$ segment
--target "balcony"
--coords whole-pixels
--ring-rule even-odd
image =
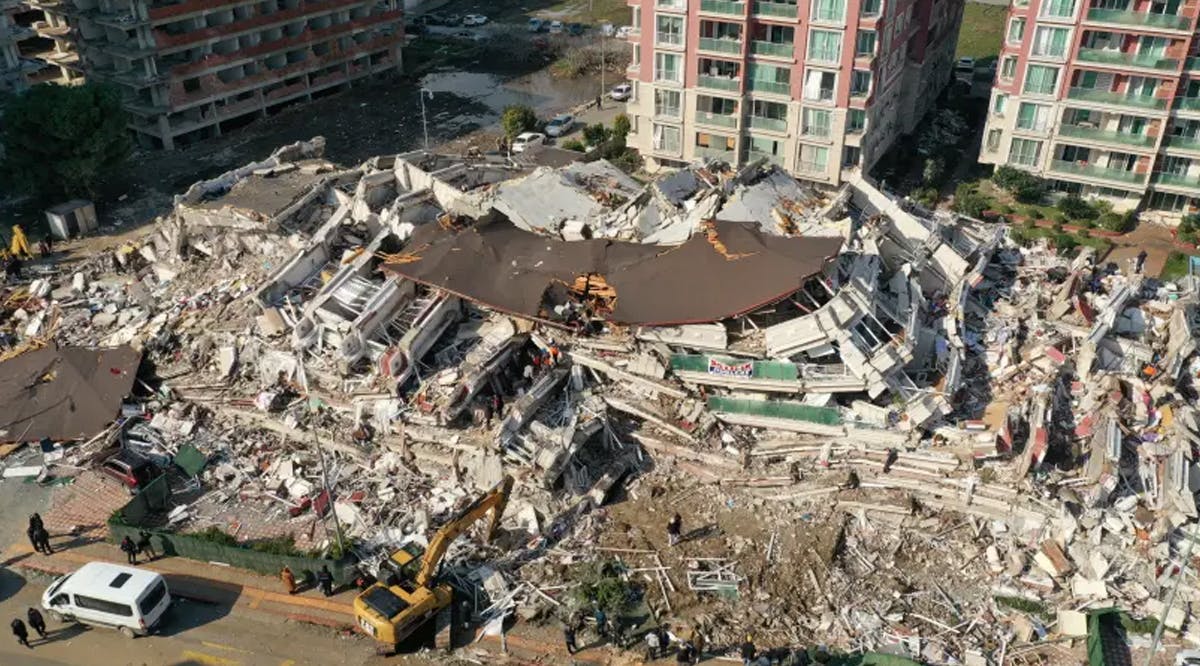
[[[1107,49],[1079,48],[1077,55],[1077,61],[1103,64],[1124,67],[1137,67],[1168,71],[1175,71],[1179,66],[1179,59],[1165,58],[1128,53]]]
[[[699,87],[704,88],[727,91],[733,91],[735,92],[740,90],[740,79],[736,78],[721,77],[702,74],[698,76],[697,83]]]
[[[715,38],[701,37],[699,40],[699,49],[705,51],[736,54],[740,54],[742,49],[742,43],[740,40],[724,38]]]
[[[1102,167],[1089,164],[1058,160],[1053,160],[1051,164],[1051,171],[1070,175],[1081,176],[1129,184],[1145,184],[1147,174],[1106,167]]]
[[[733,128],[737,126],[737,116],[733,115],[697,110],[695,119],[697,123],[725,127]]]
[[[827,102],[833,101],[834,97],[834,90],[831,88],[821,88],[814,91],[806,89],[804,93],[804,99],[808,101]]]
[[[1192,175],[1182,175],[1160,172],[1153,174],[1152,182],[1156,184],[1162,185],[1200,190],[1200,177]]]
[[[782,156],[776,155],[766,152],[751,150],[747,150],[747,161],[750,162],[761,159],[765,159],[769,163],[773,163],[781,166],[783,165]]]
[[[702,0],[700,10],[704,12],[728,15],[740,17],[746,15],[746,3],[729,0]]]
[[[1130,146],[1149,147],[1154,145],[1156,137],[1123,132],[1107,131],[1079,125],[1070,125],[1064,124],[1059,127],[1058,135],[1062,136],[1100,142],[1117,143]]]
[[[1165,139],[1165,146],[1172,149],[1195,151],[1200,151],[1200,137],[1170,136]]]
[[[1192,97],[1183,97],[1178,99],[1177,109],[1189,111],[1200,111],[1200,98]]]
[[[802,159],[796,163],[799,171],[810,174],[825,174],[828,168],[827,163],[812,161],[807,161]]]
[[[1140,12],[1105,9],[1089,9],[1087,13],[1087,21],[1094,22],[1139,27],[1186,31],[1190,29],[1191,21],[1190,17],[1165,15]]]
[[[787,121],[783,119],[770,118],[751,115],[748,118],[749,127],[756,129],[761,129],[778,132],[787,132]]]
[[[750,79],[748,85],[748,89],[752,91],[781,95],[790,95],[790,83],[783,83],[770,81]]]
[[[764,0],[756,0],[753,4],[753,13],[760,16],[778,17],[792,19],[796,18],[798,10],[797,5],[784,3],[772,2]]]
[[[808,55],[809,60],[821,63],[836,64],[840,61],[840,52],[835,49],[822,49],[810,48]]]
[[[1067,94],[1070,99],[1088,102],[1145,109],[1161,110],[1166,108],[1166,99],[1150,96],[1132,95],[1089,88],[1071,88]]]
[[[710,147],[706,147],[696,146],[695,153],[697,156],[724,161],[730,164],[737,164],[736,154],[735,151]]]
[[[1200,72],[1200,58],[1196,57],[1188,57],[1185,61],[1184,70],[1190,72]]]
[[[793,57],[794,51],[793,43],[776,43],[756,40],[751,42],[751,52],[758,55],[772,56],[790,59]]]

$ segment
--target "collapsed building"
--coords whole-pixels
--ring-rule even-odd
[[[1182,608],[1200,601],[1200,589],[1185,581],[1177,605],[1168,607],[1169,574],[1196,516],[1194,468],[1197,307],[1194,284],[1162,284],[1093,260],[1012,244],[1004,226],[927,210],[856,178],[835,192],[818,192],[773,167],[701,163],[643,184],[601,160],[552,168],[495,157],[461,158],[422,151],[377,157],[349,169],[323,160],[323,139],[313,139],[189,188],[141,241],[79,269],[41,300],[67,345],[134,345],[158,365],[150,421],[123,435],[128,446],[170,457],[186,444],[210,457],[203,479],[219,491],[171,511],[172,524],[202,528],[261,516],[306,544],[329,547],[317,526],[331,513],[358,540],[357,553],[371,563],[447,516],[464,497],[517,472],[516,525],[534,538],[508,552],[457,551],[510,577],[502,610],[529,605],[554,614],[544,581],[560,575],[547,560],[575,561],[563,548],[655,554],[629,530],[606,531],[605,516],[577,519],[620,486],[679,485],[715,513],[739,501],[776,503],[787,510],[758,509],[771,535],[752,556],[730,536],[731,553],[762,561],[752,605],[775,604],[769,614],[733,603],[702,623],[711,640],[735,641],[747,621],[783,642],[818,635],[852,649],[892,648],[931,661],[994,659],[1010,644],[1036,647],[1047,620],[1025,606],[1058,613],[1058,632],[1076,637],[1079,610],[1117,604],[1134,615],[1158,617],[1187,641],[1200,641]],[[668,613],[674,596],[746,589],[750,583],[724,566],[701,577],[690,563],[687,592],[669,583],[669,566],[653,565]],[[797,514],[837,527],[819,563],[775,545]],[[922,552],[932,583],[897,574],[897,556]],[[954,585],[952,603],[929,591]],[[888,590],[899,579],[927,590]],[[835,588],[846,604],[824,606]]]

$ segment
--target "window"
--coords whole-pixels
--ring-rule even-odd
[[[867,120],[866,111],[861,109],[849,109],[847,112],[847,132],[864,132]]]
[[[686,9],[686,0],[657,0],[656,5],[657,7],[662,8],[682,10]]]
[[[640,56],[641,48],[640,44],[634,44],[632,49],[631,66],[636,68],[636,67],[640,66],[641,58]]]
[[[787,127],[788,108],[786,104],[761,100],[752,100],[751,105],[751,116],[750,123],[752,127],[781,131],[786,131]]]
[[[681,141],[681,132],[679,128],[670,126],[662,125],[655,123],[653,127],[652,137],[654,150],[668,152],[676,154],[680,153]]]
[[[856,146],[844,146],[842,165],[844,168],[858,166],[861,159],[861,149]]]
[[[119,616],[130,617],[133,615],[133,609],[128,605],[108,601],[82,595],[75,595],[75,605],[82,608]]]
[[[1003,94],[996,94],[993,102],[992,111],[994,115],[1003,116],[1005,110],[1007,99],[1007,95]]]
[[[1033,47],[1033,55],[1038,56],[1061,58],[1065,57],[1070,35],[1070,30],[1066,28],[1050,27],[1037,27]]]
[[[988,132],[986,145],[989,152],[994,152],[999,149],[1001,140],[1004,132],[1000,129],[993,129]]]
[[[713,150],[730,152],[735,149],[736,141],[735,137],[700,132],[696,133],[695,144],[698,147]]]
[[[666,45],[681,46],[683,43],[683,32],[684,18],[679,16],[661,15],[656,16],[656,24],[655,43],[661,45]]]
[[[787,67],[780,67],[751,62],[748,66],[748,86],[750,90],[778,94],[790,94],[790,77],[791,69]]]
[[[1048,128],[1050,121],[1050,107],[1026,102],[1023,102],[1019,105],[1017,117],[1017,128],[1030,131],[1043,131]]]
[[[1038,141],[1016,138],[1011,141],[1008,163],[1026,166],[1035,166],[1039,159],[1042,142]]]
[[[840,60],[841,42],[841,32],[818,30],[812,30],[810,33],[808,54],[809,59],[824,62],[836,63]]]
[[[860,14],[864,17],[875,17],[880,15],[882,0],[862,0],[860,7]]]
[[[816,21],[842,23],[845,19],[845,0],[813,0],[812,5],[812,13],[809,20]]]
[[[1012,18],[1009,23],[1006,38],[1007,43],[1012,44],[1019,44],[1023,38],[1025,25],[1025,18]]]
[[[863,96],[867,95],[870,89],[872,72],[864,70],[853,70],[851,77],[851,85],[850,94],[853,96]]]
[[[53,597],[50,602],[50,606],[63,606],[69,604],[69,595],[65,593]]]
[[[166,587],[164,582],[160,580],[138,603],[142,616],[150,613],[161,601],[167,592]]]
[[[677,54],[656,52],[655,55],[655,65],[654,80],[678,83],[682,83],[681,56]]]
[[[807,100],[828,102],[833,100],[833,95],[836,84],[836,74],[832,72],[825,72],[813,69],[807,69],[805,76],[803,97]]]
[[[1182,212],[1186,210],[1190,204],[1190,197],[1184,195],[1180,195],[1161,192],[1151,192],[1148,204],[1149,208],[1159,210],[1174,212]]]
[[[1173,156],[1166,156],[1161,159],[1160,164],[1159,171],[1166,174],[1178,176],[1186,176],[1192,161],[1188,158]]]
[[[1075,0],[1045,0],[1041,6],[1041,16],[1046,17],[1069,18],[1073,18],[1075,13]]]
[[[120,588],[133,576],[129,573],[125,573],[123,572],[114,577],[114,579],[110,582],[109,586],[113,588]]]
[[[1000,78],[1003,80],[1012,80],[1015,74],[1015,70],[1017,63],[1017,58],[1014,56],[1005,56],[1002,61],[1000,71]]]
[[[1129,80],[1127,94],[1130,97],[1154,97],[1157,88],[1158,80],[1153,78],[1137,76],[1131,76]]]
[[[1023,91],[1028,94],[1053,95],[1057,87],[1058,68],[1032,64],[1028,66]]]
[[[827,138],[831,133],[831,119],[832,115],[829,110],[821,109],[811,109],[805,108],[802,114],[802,134],[808,136]]]
[[[655,103],[655,116],[676,118],[680,116],[682,92],[675,90],[655,89],[654,101]]]
[[[757,156],[764,156],[777,157],[780,155],[782,143],[773,139],[754,137],[749,137],[749,151]]]
[[[856,41],[855,56],[871,56],[875,52],[877,33],[872,30],[860,30],[857,34]]]
[[[799,159],[799,167],[801,171],[813,173],[824,173],[827,169],[829,151],[828,147],[802,144],[800,148]]]

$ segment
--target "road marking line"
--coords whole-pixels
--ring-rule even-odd
[[[189,650],[185,650],[182,654],[183,659],[197,662],[206,666],[239,666],[241,662],[196,651]]]
[[[209,648],[224,650],[249,654],[250,651],[218,643],[206,641],[201,641],[201,644]]]

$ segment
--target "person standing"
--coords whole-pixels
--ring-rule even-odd
[[[35,258],[31,251],[29,244],[22,227],[19,225],[15,225],[11,228],[13,234],[10,247],[10,251],[12,255],[18,258],[29,259]]]
[[[756,655],[756,647],[753,642],[751,636],[747,634],[745,642],[741,645],[741,649],[740,653],[743,661],[743,666],[751,666],[755,659]]]
[[[333,596],[333,578],[331,573],[326,565],[323,565],[317,576],[319,585],[325,597]]]
[[[35,630],[41,639],[46,639],[46,626],[42,615],[36,608],[30,607],[27,611],[27,618],[29,626]]]
[[[53,552],[50,542],[50,537],[49,533],[44,526],[39,526],[37,530],[36,537],[40,547],[39,551],[48,555],[53,553]]]
[[[282,570],[280,576],[286,590],[289,595],[293,595],[297,592],[295,576],[288,566],[285,565]]]
[[[31,524],[27,529],[27,535],[33,548],[36,552],[41,553],[38,528]]]
[[[683,641],[680,645],[675,658],[676,663],[680,666],[693,663],[694,651],[690,642],[688,641]]]
[[[596,631],[601,638],[607,639],[609,635],[607,615],[598,605],[594,611],[594,618],[596,625]]]
[[[137,547],[133,540],[127,534],[122,540],[120,544],[120,549],[126,553],[128,563],[135,566],[137,565]]]
[[[29,519],[29,526],[33,528],[38,529],[42,528],[44,524],[42,519],[38,513],[33,513]]]
[[[668,537],[670,546],[675,546],[680,540],[682,528],[682,519],[680,513],[675,513],[673,517],[668,523],[667,528]]]
[[[659,657],[660,649],[660,640],[658,632],[652,629],[645,634],[645,640],[647,647],[647,652],[646,661],[654,661]]]
[[[145,554],[149,562],[157,559],[157,555],[152,545],[151,538],[151,534],[147,531],[143,530],[139,532],[139,538],[137,542],[137,546],[140,553]]]
[[[1136,258],[1135,269],[1136,274],[1142,274],[1147,257],[1147,253],[1143,248],[1138,254]]]
[[[11,623],[11,626],[13,634],[17,639],[18,643],[28,648],[32,648],[28,641],[28,632],[24,623],[20,618],[14,618]]]
[[[567,650],[570,655],[574,655],[578,650],[576,639],[576,630],[572,624],[565,624],[563,630],[564,642],[566,646]]]

